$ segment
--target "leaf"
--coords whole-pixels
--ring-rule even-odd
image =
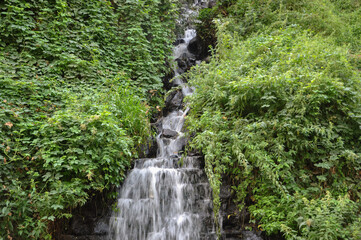
[[[63,209],[65,207],[63,205],[57,204],[53,204],[52,206],[51,204],[51,208],[55,210],[59,209]]]
[[[322,162],[320,163],[316,163],[315,166],[318,167],[326,169],[329,169],[334,166],[334,164],[330,162]]]
[[[48,172],[44,175],[43,176],[43,181],[46,181],[53,175],[49,172]]]

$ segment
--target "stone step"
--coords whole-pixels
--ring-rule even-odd
[[[91,232],[87,233],[92,235],[73,236],[75,235],[64,235],[60,236],[59,240],[109,240],[111,235],[109,231],[109,223],[110,217],[102,218],[98,224],[94,226],[94,228]],[[208,240],[215,240],[217,239],[213,222],[213,216],[207,214],[203,214],[185,213],[185,215],[191,215],[194,222],[195,221],[201,221],[202,225],[199,238],[193,238],[191,239]],[[167,220],[165,225],[172,226],[176,225],[177,219],[175,219],[172,221]],[[118,221],[122,221],[122,219],[118,217]],[[226,237],[225,233],[222,237]],[[230,238],[224,238],[228,240]]]
[[[227,230],[222,232],[221,237],[222,240],[262,240],[264,239],[261,236],[261,232],[250,231],[234,230]]]
[[[217,240],[217,236],[215,232],[210,232],[212,233],[205,233],[201,234],[200,239],[201,240]]]
[[[203,167],[203,162],[201,157],[191,157],[179,158],[176,156],[169,158],[149,158],[139,159],[135,160],[134,168],[138,168],[139,169],[152,167],[165,168],[197,168],[199,169]]]
[[[194,211],[197,213],[202,214],[202,216],[212,216],[213,212],[213,201],[210,199],[198,199],[200,200],[196,200],[193,206]]]
[[[184,175],[185,180],[192,184],[208,183],[208,180],[206,175],[204,171],[199,169],[194,168],[191,168],[187,169],[180,169],[180,170]]]
[[[115,231],[121,227],[127,231],[137,231],[139,230],[137,226],[142,226],[143,230],[151,229],[155,232],[150,232],[146,231],[149,239],[153,239],[151,236],[162,236],[161,238],[155,237],[154,239],[176,239],[177,236],[175,234],[182,232],[182,229],[187,229],[191,226],[199,229],[194,229],[194,232],[184,232],[184,234],[191,234],[191,238],[186,239],[197,239],[197,236],[192,234],[197,234],[200,232],[201,228],[200,222],[201,220],[198,214],[188,212],[184,212],[181,214],[170,217],[165,215],[160,219],[155,219],[151,217],[144,219],[134,215],[128,216],[125,221],[125,217],[112,217],[113,221],[111,221],[111,228]],[[112,231],[108,233],[111,238],[112,235]]]
[[[188,184],[183,186],[182,188],[183,196],[185,196],[185,198],[191,198],[195,201],[201,199],[210,199],[212,196],[212,192],[208,183],[196,183],[192,184]]]
[[[212,190],[209,184],[209,183],[196,183],[192,185],[195,193],[195,199],[202,199],[200,200],[211,199],[212,197]]]
[[[180,219],[185,219],[187,218],[192,220],[196,220],[196,221],[200,220],[204,221],[202,220],[210,217],[208,216],[204,216],[196,213],[184,211],[180,214],[177,214],[171,217],[170,217],[167,215],[162,216],[161,218],[165,225],[168,224],[170,224],[174,222],[180,221]],[[127,216],[126,218],[122,216],[113,216],[109,218],[112,219],[114,219],[118,221],[122,221],[126,219],[127,219],[128,221],[130,216]],[[137,221],[144,221],[144,219],[139,218],[139,216],[134,215],[130,217],[134,218]],[[154,217],[150,215],[149,218],[153,218]]]
[[[204,167],[204,162],[202,157],[196,156],[190,156],[183,158],[184,159],[180,162],[182,163],[182,167],[187,168],[199,168],[203,169]]]
[[[118,199],[118,208],[122,211],[131,213],[132,212],[136,213],[137,212],[149,211],[152,209],[156,209],[157,206],[159,206],[159,212],[162,213],[176,211],[176,208],[180,206],[186,212],[191,212],[195,214],[199,214],[205,217],[212,216],[213,208],[213,203],[211,199],[195,199],[191,197],[187,197],[182,202],[164,201],[157,202],[153,199],[149,198],[136,200],[130,199]]]
[[[207,177],[204,171],[200,169],[196,168],[181,168],[177,169],[173,168],[166,168],[150,167],[148,168],[144,168],[140,169],[136,168],[132,170],[126,179],[123,187],[127,184],[132,184],[134,188],[141,187],[140,185],[148,187],[152,184],[154,180],[159,186],[165,185],[172,186],[175,184],[189,184],[208,183]]]
[[[60,237],[59,235],[59,240],[108,240],[110,239],[106,236],[89,235],[82,236],[66,235],[61,235]]]
[[[214,237],[216,235],[215,233],[216,229],[215,227],[213,214],[211,215],[200,215],[200,220],[202,224],[201,233],[205,237],[204,239],[214,239],[210,237]],[[206,238],[207,237],[207,234],[209,238]]]

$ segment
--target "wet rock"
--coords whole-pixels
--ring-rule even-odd
[[[169,95],[166,99],[165,103],[166,107],[164,109],[163,115],[167,115],[168,113],[181,108],[183,103],[183,95],[181,91],[174,91],[169,94]]]
[[[169,103],[169,106],[172,108],[177,108],[182,106],[183,99],[183,95],[181,91],[177,91],[176,93]]]
[[[165,75],[162,79],[162,82],[165,90],[169,91],[173,86],[173,83],[169,81],[174,77],[174,71],[171,71]],[[166,67],[169,69],[172,69],[169,63],[166,63]]]
[[[212,0],[208,2],[208,8],[212,8],[216,6],[216,0]]]
[[[178,68],[177,72],[181,74],[187,71],[193,66],[196,64],[196,59],[191,54],[187,53],[184,53],[178,58],[174,60],[177,62]]]
[[[74,216],[72,220],[71,227],[72,233],[79,236],[84,235],[89,235],[91,232],[90,228],[88,224],[82,217],[78,216]]]
[[[196,37],[191,40],[190,40],[189,44],[187,48],[189,52],[195,55],[198,60],[197,56],[199,56],[202,52],[202,47],[203,49],[200,39],[197,37]]]
[[[97,222],[94,228],[94,234],[97,235],[106,235],[110,232],[109,231],[108,219],[101,219],[101,220]]]
[[[106,240],[106,232],[108,228],[106,225],[109,221],[110,216],[111,212],[111,207],[114,200],[105,197],[110,193],[107,191],[97,192],[90,193],[91,199],[84,205],[73,210],[73,216],[70,220],[64,219],[55,224],[59,225],[53,235],[54,239],[65,240]],[[109,191],[114,192],[116,189],[110,189]]]
[[[260,236],[261,234],[261,232],[247,231],[243,231],[242,234],[242,239],[247,240],[262,240],[262,237]]]
[[[222,213],[226,213],[227,214],[226,216],[222,214],[223,216],[223,220],[222,225],[224,232],[229,233],[227,232],[234,231],[240,231],[242,227],[244,227],[245,222],[243,220],[246,216],[241,215],[246,213],[244,211],[240,212],[236,206],[231,205]],[[248,216],[249,216],[249,214],[245,214]]]
[[[222,202],[226,202],[231,196],[230,186],[228,185],[223,185],[220,190],[220,199],[224,200],[226,200]],[[225,207],[227,207],[226,205]]]
[[[245,206],[241,211],[234,201],[234,197],[231,191],[233,184],[227,176],[222,176],[223,181],[220,190],[220,199],[221,203],[220,214],[222,220],[221,223],[221,235],[223,240],[282,240],[286,238],[280,234],[273,234],[269,236],[263,232],[255,230],[251,231],[246,231],[246,227],[250,227],[257,230],[257,224],[250,223],[250,213],[247,206],[250,206],[254,202],[248,197],[246,197],[245,202]]]
[[[147,143],[141,146],[140,147],[140,152],[139,157],[142,158],[151,158],[156,156],[157,152],[157,143],[155,138],[154,137],[150,137]]]
[[[161,119],[158,119],[158,121],[154,123],[151,123],[151,126],[156,129],[156,130],[159,134],[161,132],[163,128],[162,129],[162,124]]]
[[[187,50],[192,54],[193,54],[195,59],[204,61],[209,55],[208,48],[208,44],[203,41],[197,36],[190,40]]]
[[[61,240],[71,240],[75,239],[75,236],[69,235],[62,235],[58,238]]]
[[[170,158],[171,159],[174,161],[178,161],[179,160],[179,156],[177,155],[171,155]]]
[[[59,240],[107,240],[107,237],[103,236],[95,236],[91,235],[87,236],[81,236],[65,235],[61,235],[59,238]]]
[[[183,147],[181,148],[180,152],[184,152],[186,144],[187,144],[188,140],[189,139],[184,136],[183,136],[178,139],[177,140],[179,145]]]
[[[148,150],[146,156],[150,158],[151,157],[155,157],[157,153],[157,142],[155,137],[152,137],[151,140],[148,145]]]
[[[224,176],[224,180],[220,189],[220,195],[221,205],[220,214],[222,218],[222,222],[221,226],[222,230],[222,238],[225,240],[239,240],[243,239],[252,240],[262,240],[261,236],[256,232],[244,231],[245,227],[249,225],[250,215],[246,208],[244,208],[240,211],[238,206],[234,203],[232,194],[231,189],[232,184],[228,183],[227,178]]]
[[[185,43],[185,40],[181,38],[179,39],[178,39],[172,44],[175,46],[179,45],[180,44]]]
[[[228,231],[223,233],[221,239],[226,240],[261,240],[265,239],[261,236],[262,234],[262,232],[258,231],[248,231],[234,230],[230,230]]]
[[[209,63],[211,60],[211,56],[209,56],[205,57],[202,61],[203,61],[207,63]]]
[[[174,138],[174,139],[178,136],[178,132],[174,131],[170,129],[163,129],[162,133],[162,137],[169,138]]]
[[[220,239],[225,240],[239,240],[243,239],[242,236],[242,232],[239,230],[229,230],[227,231],[222,233],[222,238]]]

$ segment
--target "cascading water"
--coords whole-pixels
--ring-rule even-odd
[[[162,129],[157,137],[158,150],[157,158],[136,160],[134,169],[128,175],[119,193],[117,204],[117,211],[113,213],[110,223],[109,239],[116,240],[186,240],[211,239],[215,238],[212,227],[212,207],[211,192],[204,172],[201,168],[201,159],[197,157],[186,157],[181,160],[178,154],[185,144],[185,138],[182,130],[185,118],[189,109],[183,110],[173,110],[161,120]],[[173,54],[175,59],[192,57],[187,48],[189,43],[196,35],[196,31],[192,29],[186,29],[184,36],[174,50]],[[182,69],[176,68],[173,84],[181,87],[183,96],[191,95],[194,90],[185,85],[180,75]]]

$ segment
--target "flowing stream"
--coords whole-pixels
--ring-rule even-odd
[[[186,140],[182,131],[185,118],[189,109],[183,110],[179,107],[162,118],[160,131],[157,137],[158,151],[156,158],[142,159],[136,160],[134,168],[128,175],[122,187],[119,191],[119,197],[117,201],[117,210],[111,215],[110,224],[109,239],[116,240],[182,240],[215,239],[214,229],[213,228],[211,191],[205,174],[202,168],[202,161],[200,157],[190,156],[181,158],[179,153],[184,147]],[[196,30],[188,28],[173,51],[174,59],[185,58],[193,58],[192,54],[188,50],[188,43],[196,37]],[[175,76],[173,86],[180,86],[183,97],[192,94],[193,90],[185,84],[180,76],[182,69],[175,67]]]

